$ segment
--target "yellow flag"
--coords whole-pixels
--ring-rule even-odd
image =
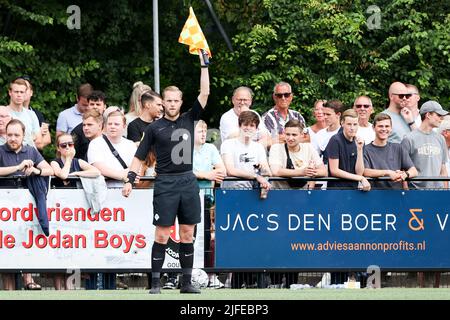
[[[189,52],[192,54],[199,54],[199,49],[203,49],[207,52],[209,57],[212,57],[211,52],[208,45],[205,37],[203,33],[195,15],[192,7],[190,7],[190,13],[188,18],[179,37],[179,43],[189,45]]]

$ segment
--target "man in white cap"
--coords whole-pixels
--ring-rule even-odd
[[[448,153],[446,143],[443,136],[432,129],[439,127],[442,121],[444,116],[448,114],[437,101],[427,101],[420,107],[420,114],[422,122],[419,128],[406,135],[402,141],[402,146],[409,154],[420,176],[433,177],[448,177],[446,165],[448,159]],[[414,181],[411,186],[419,189],[428,188],[448,188],[448,181]]]

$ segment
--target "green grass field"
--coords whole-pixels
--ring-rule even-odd
[[[178,290],[163,290],[161,295],[149,295],[146,290],[115,290],[93,291],[78,290],[66,291],[42,290],[44,291],[0,291],[0,300],[450,300],[450,288],[442,288],[438,289],[426,288],[421,289],[417,288],[386,288],[382,289],[309,289],[299,290],[277,289],[224,289],[216,290],[206,289],[199,295],[194,295],[180,294]]]

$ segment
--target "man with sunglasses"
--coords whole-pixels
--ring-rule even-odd
[[[372,113],[373,113],[373,108],[371,99],[367,96],[360,96],[355,99],[353,106],[353,109],[357,112],[358,116],[358,122],[359,128],[358,126],[357,136],[361,137],[364,141],[366,145],[372,142],[375,138],[375,133],[373,129],[372,125],[369,121]]]
[[[274,107],[263,114],[262,118],[265,126],[271,135],[272,137],[273,143],[285,143],[285,132],[284,127],[287,122],[292,119],[297,119],[305,128],[305,121],[302,115],[297,111],[288,109],[293,99],[293,92],[290,84],[285,82],[279,82],[274,87],[274,91],[272,96],[275,103]]]
[[[389,92],[389,105],[387,109],[382,112],[391,116],[392,124],[392,131],[389,137],[389,142],[397,143],[401,143],[401,142],[405,135],[409,134],[416,126],[412,112],[407,108],[407,101],[412,95],[408,93],[408,89],[403,83],[399,82],[395,82],[390,85]]]
[[[406,101],[406,107],[411,111],[415,124],[415,128],[419,128],[421,124],[421,117],[419,112],[419,108],[420,94],[418,89],[415,85],[411,84],[405,84],[408,90],[407,94],[412,96],[409,96]]]

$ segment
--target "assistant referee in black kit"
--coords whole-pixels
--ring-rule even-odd
[[[204,63],[202,55],[200,54],[201,73],[200,82],[200,94],[189,111],[180,115],[180,111],[182,103],[182,92],[175,86],[166,87],[162,94],[165,114],[163,118],[148,125],[131,165],[122,192],[123,196],[128,197],[130,194],[139,169],[150,150],[154,150],[156,154],[156,174],[153,203],[154,212],[153,223],[156,227],[155,234],[155,241],[152,248],[152,277],[150,294],[160,294],[160,273],[164,262],[166,246],[170,235],[170,228],[175,222],[176,216],[178,216],[180,238],[179,259],[183,274],[180,293],[200,293],[200,290],[194,287],[191,282],[194,254],[193,237],[195,225],[201,221],[201,209],[198,184],[192,169],[192,161],[194,146],[194,122],[200,119],[201,114],[206,105],[209,94],[209,76],[208,67]]]

